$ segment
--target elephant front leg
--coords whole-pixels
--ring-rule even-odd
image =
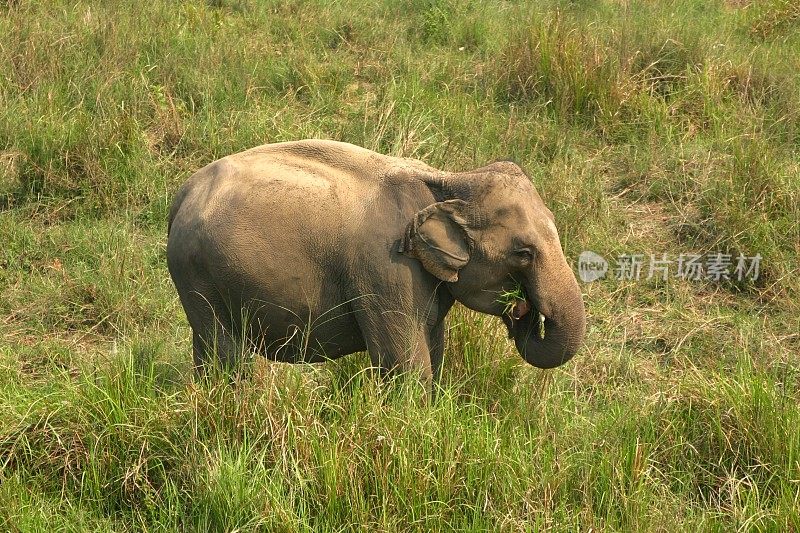
[[[365,312],[359,321],[362,332],[373,366],[378,368],[383,376],[389,376],[398,373],[416,373],[427,391],[431,390],[434,376],[434,370],[438,371],[438,363],[435,370],[432,366],[431,355],[430,328],[422,321],[410,318],[404,314],[398,313],[392,318],[393,313],[385,312],[378,313]]]
[[[444,345],[445,329],[444,320],[441,320],[431,328],[427,336],[429,349],[431,366],[433,383],[439,383],[444,356]]]

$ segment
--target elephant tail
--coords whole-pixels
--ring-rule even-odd
[[[168,218],[168,222],[167,235],[169,236],[172,224],[181,206],[184,199],[188,193],[188,187],[184,184],[178,191],[172,203],[169,213]]]

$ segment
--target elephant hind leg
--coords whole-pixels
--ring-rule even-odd
[[[232,318],[228,309],[220,299],[208,295],[213,295],[213,291],[195,291],[186,298],[190,300],[184,303],[187,317],[193,332],[193,360],[196,377],[206,377],[211,369],[217,367],[221,370],[227,372],[234,370],[242,352],[240,343],[236,341],[238,336],[234,334]]]
[[[239,346],[235,339],[229,332],[221,327],[203,331],[193,330],[193,358],[195,375],[200,378],[207,377],[212,369],[217,366],[224,372],[229,372],[235,369],[239,356]]]

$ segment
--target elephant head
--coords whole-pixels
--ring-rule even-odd
[[[502,161],[473,171],[425,180],[437,201],[418,212],[407,228],[400,251],[418,259],[428,272],[445,282],[454,298],[473,310],[502,317],[519,352],[528,363],[541,368],[557,367],[571,359],[583,341],[586,325],[585,314],[580,288],[562,251],[552,212],[545,205],[526,174],[515,163]],[[520,284],[524,290],[525,299],[517,299],[510,308],[499,301],[500,294]]]

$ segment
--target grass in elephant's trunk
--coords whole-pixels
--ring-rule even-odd
[[[496,301],[503,306],[503,316],[507,317],[513,325],[529,312],[535,312],[538,317],[538,321],[535,327],[535,332],[539,339],[544,339],[545,333],[544,322],[544,318],[531,304],[521,283],[514,280],[514,286],[510,289],[504,290],[499,293]]]

